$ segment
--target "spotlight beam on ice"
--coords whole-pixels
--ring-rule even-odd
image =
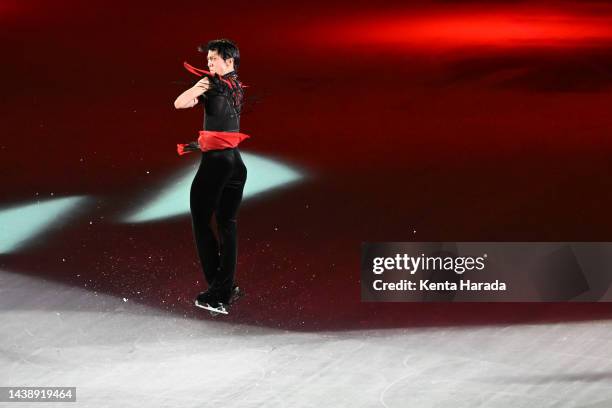
[[[183,171],[159,192],[158,196],[152,199],[150,203],[121,220],[124,222],[137,223],[158,220],[185,214],[190,212],[189,203],[189,196],[191,184],[199,165],[199,161]],[[242,157],[248,170],[247,179],[243,196],[245,200],[267,191],[291,184],[303,178],[303,174],[292,168],[275,160],[270,159],[257,155],[241,152]]]
[[[0,209],[0,253],[6,253],[13,252],[34,241],[35,236],[40,239],[40,234],[66,221],[76,208],[80,208],[86,197],[80,196],[71,196],[73,197],[56,198],[29,204],[16,206]]]

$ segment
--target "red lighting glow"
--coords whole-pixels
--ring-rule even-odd
[[[560,46],[589,43],[612,42],[612,16],[603,14],[597,16],[555,11],[530,10],[518,11],[499,11],[489,12],[473,11],[435,12],[422,10],[373,16],[354,16],[345,20],[322,25],[316,31],[327,39],[327,44],[361,44],[365,45],[386,44],[402,44],[416,48],[490,45],[503,47],[531,45],[540,46]]]

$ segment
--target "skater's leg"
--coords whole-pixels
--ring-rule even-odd
[[[213,283],[213,287],[221,294],[222,301],[228,302],[231,296],[232,288],[234,280],[237,258],[237,218],[239,209],[242,199],[247,176],[247,170],[240,156],[239,150],[235,149],[234,154],[235,161],[233,171],[230,178],[223,189],[216,213],[216,217],[219,233],[221,249],[220,269]]]
[[[210,223],[206,223],[206,219],[205,215],[200,216],[195,212],[192,211],[192,226],[199,259],[205,276],[206,282],[210,285],[214,280],[214,278],[220,265],[219,249],[219,245],[214,236]]]
[[[192,225],[198,254],[205,277],[210,287],[214,281],[220,265],[220,260],[219,256],[220,246],[215,236],[211,223],[211,218],[220,200],[224,185],[231,174],[232,164],[222,155],[213,154],[205,151],[202,155],[202,161],[191,186],[190,195],[190,205],[192,220]]]

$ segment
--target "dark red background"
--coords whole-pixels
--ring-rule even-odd
[[[244,151],[274,157],[309,171],[310,178],[296,186],[246,201],[241,208],[238,281],[248,294],[232,311],[229,321],[303,330],[397,327],[412,325],[473,324],[603,318],[612,316],[610,304],[448,304],[360,303],[359,286],[360,242],[372,241],[610,241],[611,224],[611,130],[612,34],[607,33],[612,11],[604,2],[418,2],[408,7],[399,2],[342,1],[297,3],[279,2],[179,2],[167,3],[94,1],[22,2],[11,0],[0,4],[3,52],[0,167],[3,189],[2,206],[15,205],[53,196],[91,195],[97,204],[60,230],[22,251],[0,256],[2,269],[47,278],[171,310],[184,316],[208,317],[192,307],[192,299],[203,287],[188,216],[142,225],[121,224],[112,220],[142,204],[167,178],[195,158],[177,157],[175,144],[192,140],[201,124],[202,110],[176,111],[172,101],[194,79],[181,67],[184,60],[204,68],[204,59],[195,46],[215,38],[228,37],[239,43],[242,59],[239,76],[249,87],[250,107],[242,119],[242,130],[253,137],[242,146]],[[515,41],[485,24],[472,30],[475,21],[487,21],[486,13],[515,21],[517,16],[535,16],[526,35],[534,39]],[[385,29],[390,21],[408,26],[417,20],[433,30],[450,21],[466,22],[436,35],[408,33],[406,39]],[[579,24],[580,30],[564,29]]]

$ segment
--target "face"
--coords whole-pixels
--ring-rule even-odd
[[[216,50],[209,50],[207,58],[209,71],[214,74],[217,73],[220,75],[223,75],[234,70],[233,62],[233,58],[229,58],[228,60],[223,60]]]

